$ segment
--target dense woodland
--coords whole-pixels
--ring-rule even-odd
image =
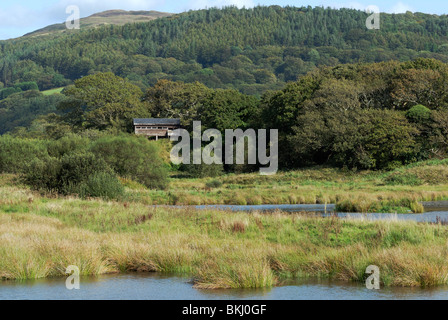
[[[80,77],[98,72],[111,72],[129,80],[143,89],[154,85],[160,79],[188,82],[198,81],[212,88],[233,88],[247,94],[260,94],[269,89],[281,89],[285,82],[292,81],[318,66],[334,66],[342,63],[377,62],[393,60],[406,61],[420,57],[434,58],[448,63],[448,17],[416,13],[398,14],[382,14],[381,30],[368,30],[365,26],[366,12],[348,9],[339,10],[305,7],[301,8],[272,6],[249,9],[228,8],[193,11],[145,23],[129,24],[122,26],[108,26],[47,36],[27,37],[0,42],[0,86],[11,87],[20,82],[36,81],[40,90],[64,86]]]
[[[141,24],[103,27],[73,34],[5,41],[1,43],[0,75],[4,89],[0,90],[0,141],[0,171],[20,174],[33,187],[66,194],[75,193],[88,196],[115,197],[121,189],[117,176],[135,180],[150,188],[166,188],[168,170],[182,170],[194,176],[212,176],[227,172],[249,172],[257,169],[254,165],[174,167],[167,162],[167,146],[163,143],[152,143],[132,135],[132,119],[142,117],[180,117],[184,127],[189,128],[193,120],[202,120],[203,128],[232,129],[262,128],[279,130],[280,169],[293,169],[313,165],[327,165],[350,169],[388,170],[407,164],[433,158],[447,158],[448,151],[448,17],[419,14],[383,15],[382,30],[366,30],[364,23],[367,15],[361,11],[300,8],[258,7],[254,9],[214,9],[190,12]],[[65,86],[63,92],[49,95],[41,90]],[[97,190],[106,183],[111,190]]]

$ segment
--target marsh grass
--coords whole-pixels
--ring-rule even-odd
[[[412,201],[409,206],[412,212],[415,213],[424,213],[425,211],[424,206],[420,203],[416,201]]]
[[[321,277],[350,281],[365,281],[365,267],[371,264],[380,266],[382,284],[397,286],[433,286],[448,283],[448,226],[444,223],[428,224],[392,219],[379,221],[337,217],[323,218],[311,215],[276,212],[263,214],[187,208],[153,207],[148,205],[163,204],[230,204],[321,203],[336,203],[344,211],[369,212],[378,211],[401,212],[422,212],[420,202],[447,199],[448,193],[446,184],[416,186],[387,185],[384,180],[387,174],[367,172],[356,173],[333,169],[319,168],[284,173],[271,177],[253,174],[224,176],[211,188],[205,188],[206,179],[176,179],[168,191],[149,191],[128,180],[121,180],[127,189],[122,201],[110,201],[41,195],[17,183],[15,176],[0,174],[0,279],[31,279],[64,275],[67,265],[79,265],[83,276],[127,271],[181,273],[191,276],[197,288],[249,288],[270,287],[287,277]],[[439,166],[434,161],[430,166]]]
[[[223,204],[245,205],[250,204],[317,204],[332,203],[345,212],[395,212],[399,213],[414,212],[421,212],[421,208],[416,203],[424,201],[448,200],[448,162],[444,160],[433,160],[410,165],[391,172],[364,171],[356,172],[348,170],[321,167],[311,168],[293,171],[281,172],[273,176],[261,176],[257,173],[245,174],[231,174],[216,178],[211,181],[207,178],[172,178],[169,190],[163,191],[146,190],[127,182],[128,191],[125,200],[151,204],[192,205]]]
[[[152,208],[140,203],[118,202],[69,198],[48,198],[35,196],[33,203],[28,201],[28,191],[6,186],[0,188],[1,192],[9,192],[14,203],[0,203],[0,277],[4,279],[32,279],[65,275],[65,268],[69,265],[78,265],[83,275],[133,271],[179,273],[190,275],[198,288],[256,288],[273,286],[286,277],[302,277],[315,276],[350,281],[365,281],[365,267],[373,263],[380,267],[383,285],[416,286],[433,286],[447,283],[448,266],[448,227],[443,224],[425,224],[395,219],[376,221],[338,217],[322,218],[310,215],[293,215],[277,212],[267,214],[234,212],[229,211],[162,208]]]
[[[196,288],[207,289],[216,289],[223,288],[227,289],[234,288],[254,288],[273,287],[277,282],[277,278],[270,266],[264,251],[259,248],[255,250],[248,250],[244,256],[237,251],[242,251],[246,248],[237,247],[225,256],[210,257],[210,259],[201,266],[196,273],[194,282]]]

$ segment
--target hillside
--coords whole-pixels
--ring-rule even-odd
[[[418,13],[394,14],[382,14],[381,30],[369,30],[364,26],[367,16],[365,12],[349,9],[300,8],[272,6],[249,9],[226,8],[192,11],[143,23],[120,25],[104,25],[54,37],[26,37],[0,42],[0,86],[10,87],[22,81],[35,81],[40,90],[62,87],[83,76],[98,72],[112,72],[129,80],[143,89],[153,85],[162,79],[189,82],[199,81],[212,88],[223,88],[236,89],[246,94],[260,95],[269,90],[282,88],[286,82],[293,81],[317,67],[351,63],[388,61],[392,60],[407,61],[417,58],[434,58],[448,63],[448,17]],[[115,12],[90,16],[90,22],[98,20],[110,23],[118,19],[124,22],[131,13]],[[146,15],[141,12],[136,12],[131,15],[136,19]]]
[[[158,18],[171,16],[171,14],[157,11],[135,11],[113,10],[109,10],[103,12],[97,13],[85,18],[80,18],[80,25],[81,29],[92,28],[107,25],[123,25],[129,23],[147,22]],[[24,37],[30,37],[46,35],[54,33],[62,33],[67,31],[65,22],[63,23],[51,25],[24,35]]]

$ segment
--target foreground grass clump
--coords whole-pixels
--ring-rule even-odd
[[[420,224],[415,222],[394,220],[374,221],[363,219],[320,218],[310,215],[292,215],[279,212],[269,214],[228,212],[213,210],[154,208],[135,202],[111,202],[70,198],[49,198],[37,195],[20,187],[4,184],[0,190],[10,201],[0,200],[0,279],[32,279],[65,275],[67,265],[77,265],[84,276],[128,271],[181,273],[191,276],[197,288],[250,288],[271,287],[288,277],[321,277],[349,281],[364,282],[366,266],[373,264],[380,267],[382,284],[393,286],[433,286],[448,283],[448,227],[442,224]]]
[[[1,214],[0,219],[0,277],[6,279],[33,279],[65,275],[65,268],[71,264],[79,265],[82,275],[99,274],[110,272],[114,270],[101,252],[102,245],[101,240],[95,238],[91,233],[84,230],[66,228],[59,220],[31,215]]]

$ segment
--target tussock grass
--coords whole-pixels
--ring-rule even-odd
[[[212,256],[201,267],[196,273],[195,278],[195,287],[203,289],[234,288],[254,288],[273,287],[277,282],[277,278],[272,270],[266,257],[266,252],[261,248],[252,249],[239,246],[233,248],[226,256]],[[240,254],[243,250],[247,250],[245,255]]]
[[[245,205],[247,205],[248,204],[246,199],[243,194],[237,193],[235,193],[231,195],[230,198],[229,198],[225,200],[225,204]]]
[[[409,204],[410,208],[413,213],[424,213],[424,208],[422,204],[416,201],[414,201]]]
[[[257,195],[254,195],[247,198],[246,199],[246,203],[249,205],[259,205],[263,204],[263,198]]]
[[[0,214],[0,278],[7,279],[33,279],[57,276],[63,276],[67,266],[72,265],[77,265],[83,275],[108,273],[113,271],[108,262],[101,254],[101,241],[90,232],[78,229],[66,228],[59,220],[26,214]]]

